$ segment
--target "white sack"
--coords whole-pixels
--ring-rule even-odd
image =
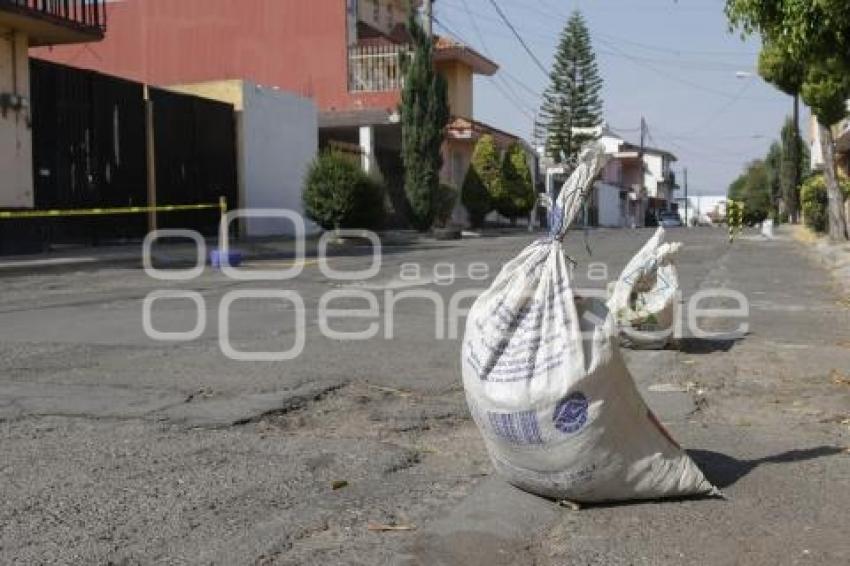
[[[468,316],[462,350],[463,381],[469,407],[497,471],[515,486],[544,496],[582,502],[654,498],[713,493],[715,489],[691,460],[670,438],[645,405],[620,355],[615,321],[602,300],[577,297],[572,291],[568,262],[560,242],[605,159],[602,147],[584,151],[577,169],[566,182],[554,210],[554,237],[531,244],[503,268],[489,289],[476,300]]]
[[[673,259],[681,247],[681,243],[665,243],[665,231],[663,227],[659,227],[652,238],[641,248],[629,262],[614,285],[613,293],[607,304],[618,323],[622,345],[637,349],[662,349],[668,344],[673,335],[679,287],[678,275]]]

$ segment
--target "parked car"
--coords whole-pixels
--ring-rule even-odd
[[[666,228],[673,227],[679,227],[684,226],[677,212],[661,212],[659,215],[659,223],[662,227]]]

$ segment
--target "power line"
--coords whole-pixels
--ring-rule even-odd
[[[746,92],[752,83],[749,79],[745,83],[735,96],[727,101],[722,105],[713,113],[703,120],[696,126],[688,130],[687,134],[698,131],[711,124],[720,116],[740,100],[745,92]]]
[[[465,11],[476,35],[479,40],[486,55],[492,59],[493,55],[490,51],[486,41],[477,23],[477,21],[473,16],[468,4],[467,0],[461,0]],[[522,101],[521,98],[513,87],[506,81],[504,77],[497,75],[496,80],[499,80],[517,101]],[[518,85],[530,91],[521,81],[516,81]],[[540,95],[531,91],[535,99]],[[468,44],[465,40],[457,36],[461,40]]]
[[[549,73],[544,65],[540,61],[530,48],[514,26],[507,17],[495,0],[489,0],[489,1],[505,24],[511,31],[516,38],[544,75],[548,77]]]
[[[604,39],[599,38],[599,43],[610,46],[614,51],[596,47],[595,51],[601,56],[623,58],[633,63],[646,67],[668,79],[701,91],[727,98],[737,98],[737,94],[709,87],[683,78],[665,71],[661,68],[676,68],[691,72],[729,73],[742,68],[741,64],[717,60],[685,58],[664,58],[640,56],[625,52]],[[529,42],[549,46],[548,42],[539,40],[543,37],[549,37],[557,41],[557,36],[548,30],[544,33],[534,32],[535,39]],[[498,18],[467,9],[463,11],[468,18],[470,14],[475,14],[478,19],[496,22],[503,22]],[[762,97],[741,97],[742,100],[765,102],[769,99]],[[444,3],[442,7],[457,10],[462,8],[450,3]],[[499,34],[495,30],[487,32],[494,35],[515,37],[511,34]]]
[[[759,53],[750,51],[714,50],[704,50],[682,49],[675,47],[667,47],[654,44],[650,44],[599,32],[596,32],[596,35],[638,47],[648,50],[669,54],[686,53],[702,55],[731,55],[750,56],[755,57]]]
[[[490,76],[486,77],[497,91],[520,112],[530,120],[534,120],[533,109],[525,105],[515,93],[513,95],[507,91],[505,87]],[[435,16],[433,18],[434,23],[461,41],[468,44],[466,40],[445,24]]]
[[[641,60],[627,53],[623,52],[620,48],[613,44],[604,40],[600,40],[600,42],[615,50],[622,56],[630,60],[639,65],[649,69],[663,77],[701,91],[730,99],[739,100],[743,99],[738,92],[734,94],[697,83],[667,72],[655,66]],[[750,100],[762,100],[760,99],[747,99]]]
[[[467,0],[461,0],[465,11],[476,35],[479,40],[486,55],[493,60],[493,56],[472,12],[469,7]],[[541,94],[528,87],[525,82],[519,79],[504,68],[500,71],[513,81],[521,88],[534,97],[535,99],[540,98]],[[510,85],[503,79],[502,82],[518,99],[519,97]],[[467,43],[467,42],[458,36],[458,38]]]
[[[473,16],[468,4],[467,0],[461,0],[465,11],[482,46],[486,54],[492,58],[492,54],[489,50],[486,42],[477,23],[477,21]]]
[[[740,69],[740,62],[736,56],[756,57],[759,53],[748,51],[722,50],[700,50],[682,49],[678,47],[644,43],[621,37],[595,31],[592,35],[623,43],[638,46],[647,50],[659,52],[670,55],[688,54],[703,55],[716,55],[724,59],[684,59],[677,57],[676,59],[683,63],[701,63],[723,65],[721,64],[734,65]],[[528,27],[514,26],[536,36],[543,36],[558,39],[558,31],[547,27],[534,27],[537,29],[529,29]],[[551,14],[536,10],[531,6],[523,6],[523,8],[539,15],[541,21],[549,23],[555,21]],[[499,18],[480,12],[466,9],[467,14],[474,14],[479,19],[494,22],[502,22]],[[460,11],[461,7],[445,0],[441,1],[443,8],[448,8]],[[555,13],[560,18],[567,19],[567,16],[560,13]]]
[[[608,129],[616,133],[635,133],[640,131],[641,127],[623,128],[618,127],[608,124],[607,125]]]

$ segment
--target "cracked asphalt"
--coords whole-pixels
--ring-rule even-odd
[[[749,233],[729,247],[722,229],[681,229],[669,235],[685,244],[678,261],[685,304],[699,290],[722,288],[742,292],[749,305],[747,317],[703,320],[703,328],[721,332],[746,321],[749,330],[738,338],[700,339],[686,333],[673,349],[626,353],[628,365],[652,408],[727,498],[591,506],[575,512],[509,487],[495,475],[467,410],[460,381],[459,344],[450,315],[438,327],[437,303],[445,314],[452,297],[484,288],[500,266],[532,239],[527,233],[441,243],[427,240],[385,245],[379,274],[364,281],[329,280],[312,261],[294,281],[234,281],[210,269],[192,281],[156,282],[133,264],[14,272],[0,275],[0,563],[9,564],[671,564],[850,564],[847,530],[850,486],[850,304],[835,281],[803,245],[785,237],[770,241]],[[142,330],[142,303],[150,291],[163,289],[196,291],[202,298],[207,321],[199,337],[185,342],[154,342]],[[567,240],[568,251],[577,261],[576,286],[603,287],[652,233],[648,230],[600,230],[590,233],[591,257],[577,232]],[[259,289],[296,291],[305,304],[304,328],[299,334],[295,309],[282,299],[239,299],[230,306],[230,335],[234,348],[244,351],[285,351],[304,338],[302,355],[287,361],[235,361],[223,355],[218,338],[219,308],[227,292]],[[320,327],[319,304],[329,291],[373,293],[378,316],[333,318],[332,329],[349,332],[376,330],[369,340],[344,341],[327,338]],[[198,318],[191,300],[161,299],[152,307],[152,324],[160,331],[188,331]],[[366,269],[371,261],[365,249],[348,246],[329,261],[338,270]],[[370,309],[374,306],[354,296],[335,300],[330,308]],[[246,270],[289,266],[287,259],[250,262]],[[607,278],[588,278],[588,265],[607,262]],[[729,308],[734,305],[717,299],[706,305]],[[485,263],[489,277],[478,280]],[[454,280],[444,280],[453,265]]]

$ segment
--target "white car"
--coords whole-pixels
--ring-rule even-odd
[[[684,226],[677,212],[661,212],[659,215],[659,225],[665,228],[675,227],[679,227]]]

